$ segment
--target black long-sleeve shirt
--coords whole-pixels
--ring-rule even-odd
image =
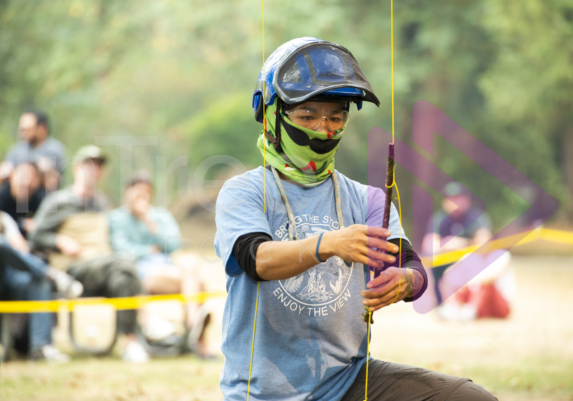
[[[272,241],[272,237],[265,233],[259,232],[242,235],[238,238],[233,247],[233,254],[242,270],[254,281],[266,281],[259,276],[256,270],[256,256],[258,248],[263,242]],[[396,253],[388,252],[396,257],[396,261],[388,266],[401,266],[401,268],[410,268],[419,272],[422,276],[424,281],[421,289],[416,293],[414,297],[404,299],[405,302],[409,302],[419,298],[425,291],[427,287],[427,275],[419,257],[412,248],[411,244],[403,238],[400,245],[400,239],[392,239],[387,242],[389,242],[401,247],[400,256]]]

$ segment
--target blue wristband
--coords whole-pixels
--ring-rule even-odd
[[[316,248],[316,252],[315,252],[317,257],[320,262],[326,262],[320,258],[319,252],[319,248],[322,236],[324,233],[323,231],[319,236]]]

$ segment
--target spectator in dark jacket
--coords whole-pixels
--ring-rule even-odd
[[[23,161],[15,167],[10,174],[9,178],[0,188],[0,209],[10,215],[14,221],[15,220],[22,235],[27,238],[28,233],[33,230],[34,226],[33,217],[46,195],[46,191],[41,185],[41,175],[35,162],[31,161]]]

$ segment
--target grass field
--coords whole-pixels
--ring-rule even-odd
[[[470,378],[490,390],[501,400],[517,401],[542,400],[573,400],[573,257],[542,257],[515,257],[518,291],[510,319],[502,321],[487,320],[465,323],[442,322],[434,314],[418,315],[409,304],[396,304],[379,312],[373,330],[372,352],[374,357],[390,361],[426,367],[446,373]],[[115,357],[77,357],[69,364],[53,366],[45,363],[31,363],[24,361],[13,361],[0,366],[0,401],[57,400],[162,400],[169,401],[222,400],[218,382],[223,359],[206,362],[190,356],[168,359],[154,359],[149,364],[133,365],[123,363]],[[220,340],[220,326],[217,321],[210,331],[212,345],[215,350]],[[222,285],[222,272],[211,265],[209,276],[214,275],[216,286]],[[217,301],[213,303],[219,321],[222,302]],[[65,335],[57,335],[58,344],[65,345]]]

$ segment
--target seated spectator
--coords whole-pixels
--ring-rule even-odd
[[[81,148],[73,159],[73,174],[74,180],[72,186],[49,194],[43,202],[36,215],[36,229],[29,235],[33,249],[50,251],[49,256],[50,265],[67,272],[83,284],[85,296],[125,297],[141,294],[141,285],[137,276],[134,261],[128,258],[117,258],[113,255],[109,240],[108,216],[104,213],[106,202],[104,196],[100,194],[97,187],[100,180],[105,159],[100,148],[92,145]],[[124,360],[134,362],[146,362],[148,355],[136,338],[137,311],[133,310],[117,311],[117,323],[118,331],[126,335],[127,344],[121,355]]]
[[[22,235],[26,238],[29,231],[33,231],[34,225],[33,216],[46,195],[45,189],[40,186],[40,182],[41,176],[37,165],[32,161],[23,161],[12,170],[8,179],[0,188],[0,210],[9,214],[11,218],[15,220]]]
[[[0,166],[0,180],[6,180],[16,165],[24,161],[34,159],[42,172],[42,184],[48,192],[52,191],[58,188],[61,180],[61,173],[64,166],[63,161],[65,158],[65,149],[61,142],[49,136],[49,125],[48,116],[43,112],[34,110],[30,110],[22,114],[19,121],[18,130],[19,142],[11,147],[8,152],[5,160]]]
[[[82,291],[82,285],[66,274],[50,267],[41,260],[30,254],[27,243],[20,233],[14,221],[8,214],[0,211],[0,299],[7,300],[51,300],[51,286],[48,279],[53,280],[60,295],[67,297],[74,298],[80,295]],[[68,356],[52,346],[52,315],[48,313],[31,313],[29,317],[29,342],[30,358],[36,360],[46,360],[54,362],[61,362],[69,360]]]
[[[509,254],[503,251],[495,251],[486,256],[483,263],[489,266],[461,288],[464,283],[447,282],[444,278],[445,273],[451,268],[455,268],[455,264],[449,264],[432,268],[434,287],[440,316],[449,320],[467,320],[490,317],[497,318],[506,318],[510,312],[510,301],[516,285],[510,263],[511,258]],[[475,245],[482,245],[492,237],[490,219],[486,214],[472,207],[472,201],[469,191],[456,182],[449,182],[444,189],[446,196],[442,203],[442,210],[437,211],[429,222],[426,235],[423,242],[423,249],[425,254],[453,251]],[[442,293],[447,289],[453,291],[460,288],[451,299],[443,300]],[[470,278],[474,274],[468,272]]]
[[[190,255],[179,264],[174,263],[170,254],[180,248],[180,231],[177,223],[169,211],[163,208],[152,207],[153,186],[150,176],[145,172],[140,172],[129,181],[125,190],[123,206],[110,212],[109,216],[110,226],[110,237],[112,246],[116,252],[128,255],[137,259],[137,271],[145,292],[152,294],[164,294],[181,293],[190,295],[202,290],[203,286],[194,267],[196,260]],[[191,328],[189,342],[190,347],[196,350],[200,356],[207,356],[205,352],[206,348],[202,334],[211,317],[206,310],[195,303],[187,306],[187,326]]]

